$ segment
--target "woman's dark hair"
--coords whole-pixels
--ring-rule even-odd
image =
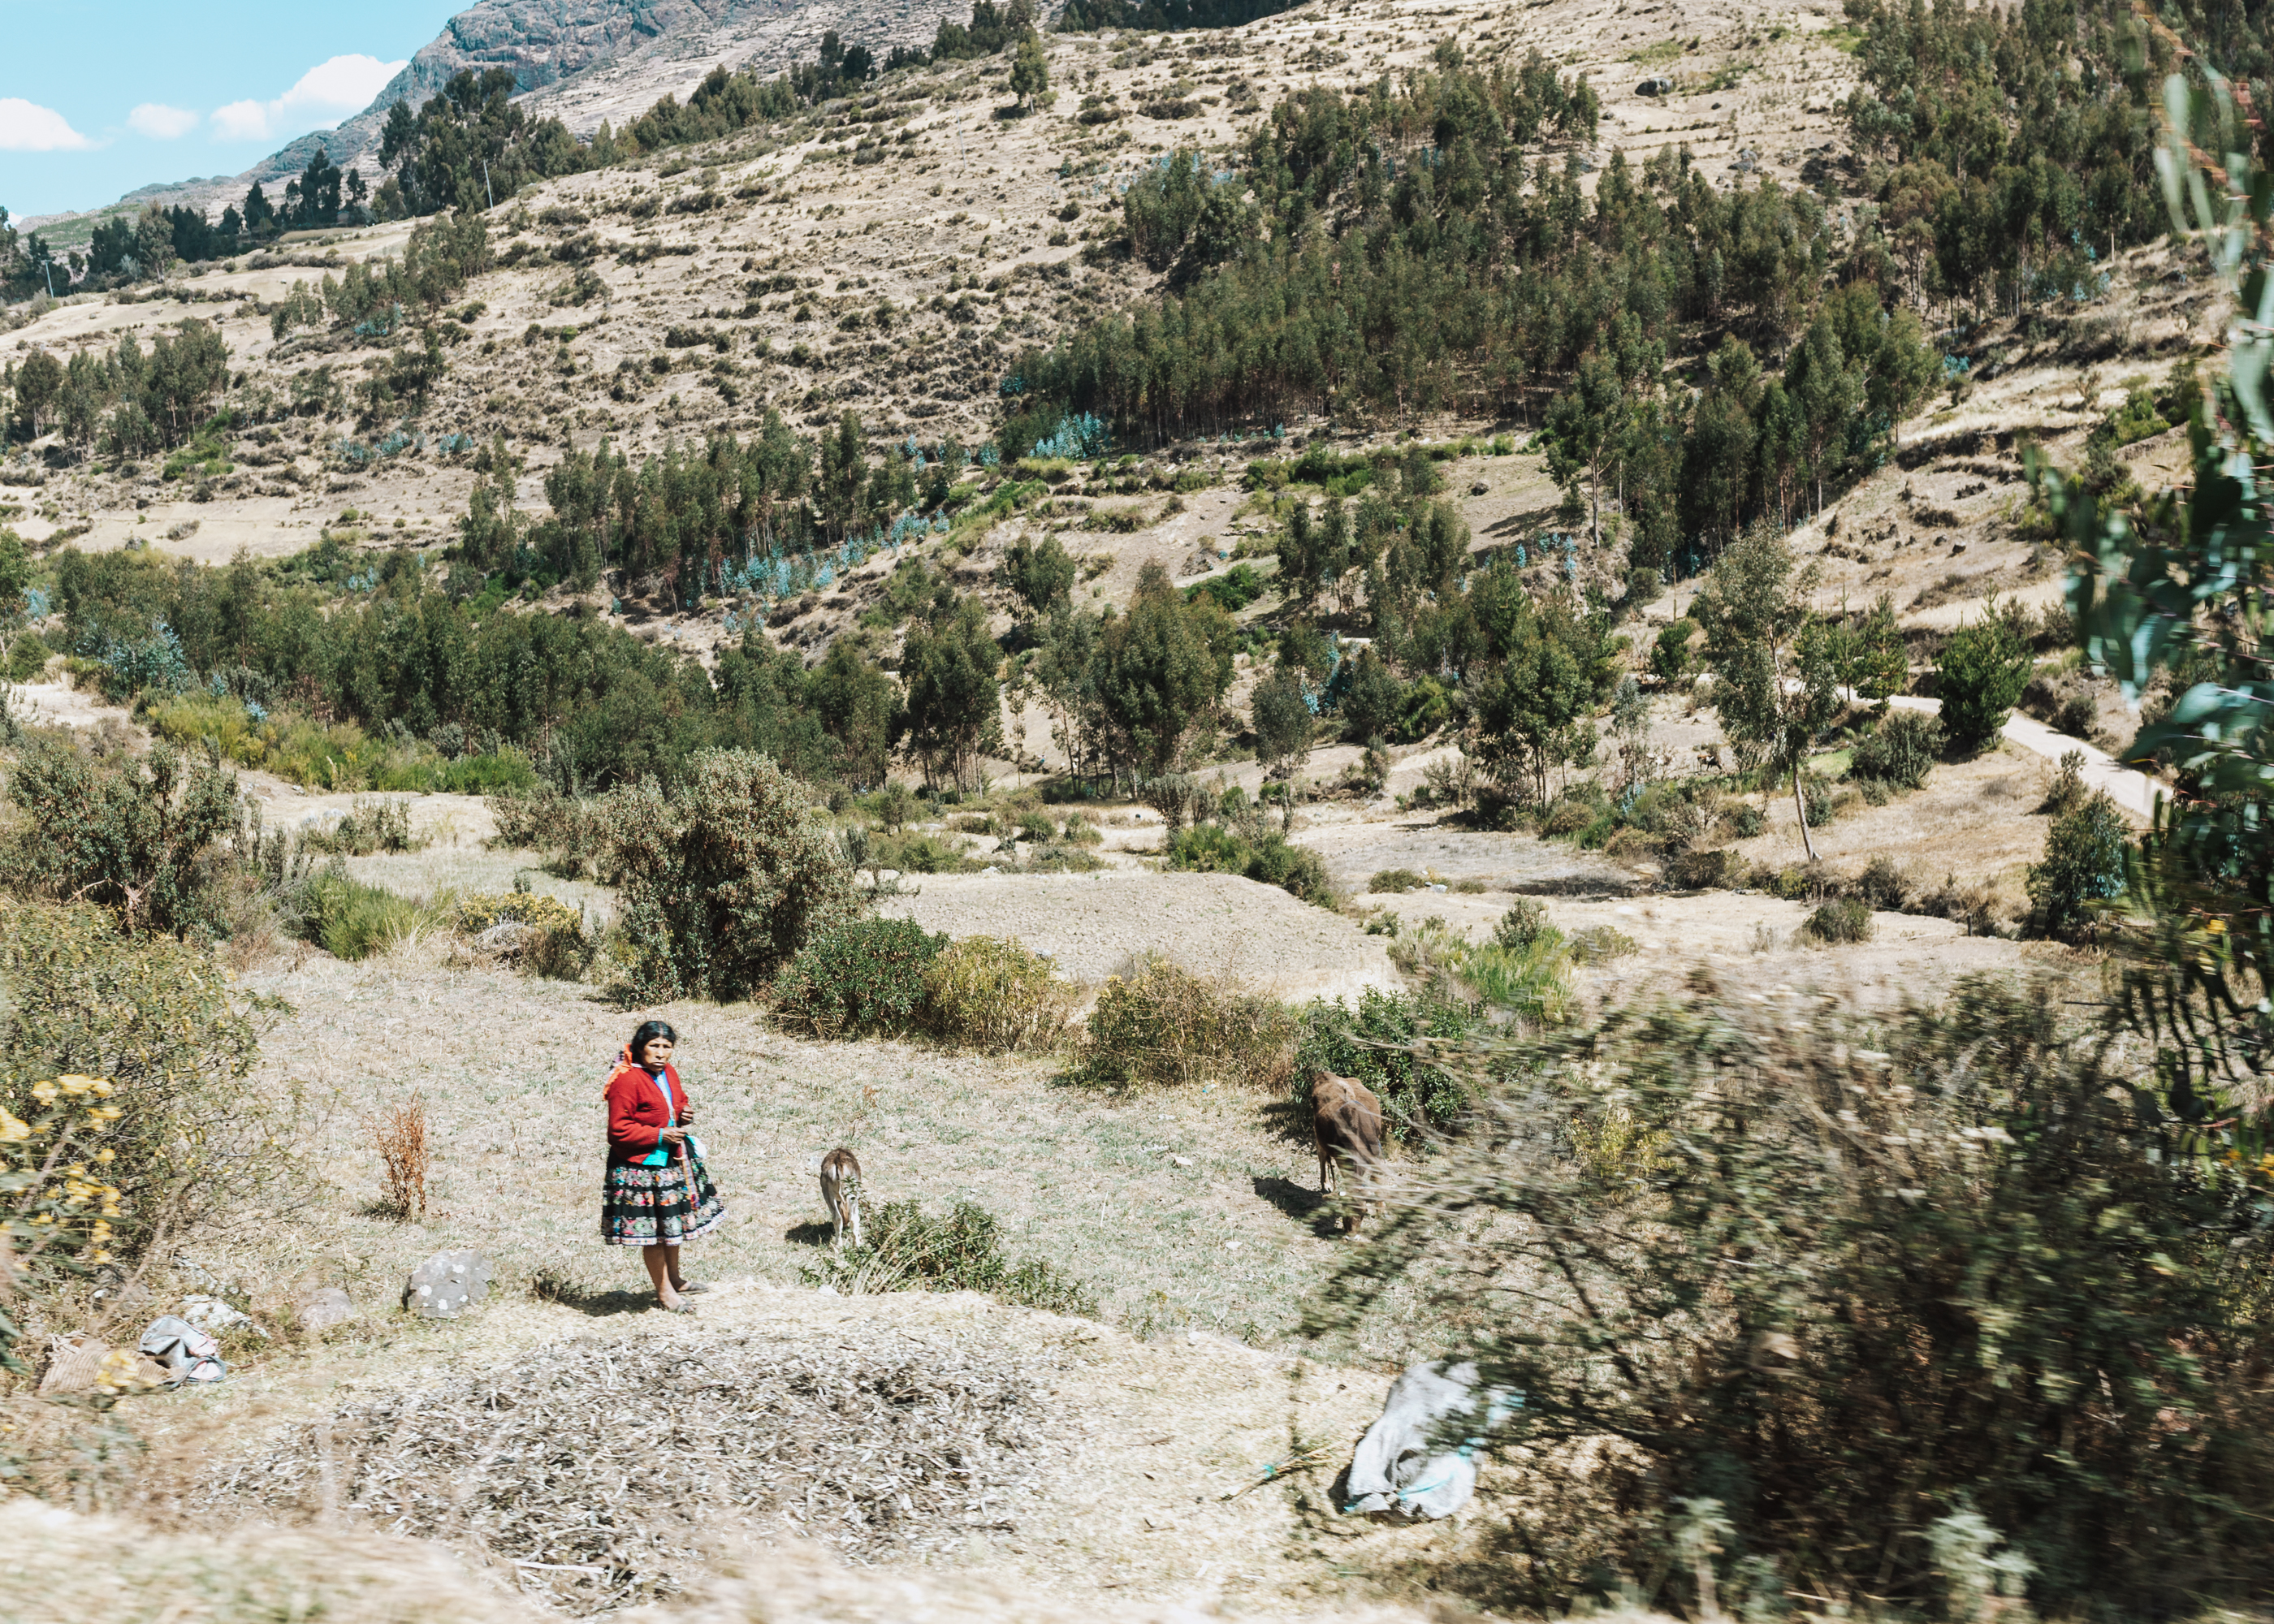
[[[677,1044],[677,1034],[668,1023],[659,1020],[650,1020],[642,1024],[634,1034],[629,1047],[629,1054],[634,1064],[644,1065],[646,1047],[653,1040],[660,1038]]]

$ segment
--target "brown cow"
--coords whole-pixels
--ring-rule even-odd
[[[1344,1193],[1344,1169],[1354,1169],[1358,1176],[1360,1199],[1382,1164],[1382,1114],[1378,1098],[1354,1079],[1322,1073],[1314,1081],[1312,1092],[1314,1136],[1319,1157],[1321,1195]],[[1343,1233],[1354,1234],[1359,1227],[1362,1207],[1346,1209],[1342,1219]]]

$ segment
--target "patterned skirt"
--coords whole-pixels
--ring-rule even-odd
[[[695,1199],[690,1203],[685,1167],[676,1162],[663,1167],[612,1163],[606,1170],[600,1232],[604,1244],[618,1245],[674,1244],[709,1234],[724,1223],[725,1204],[699,1162],[694,1167]]]

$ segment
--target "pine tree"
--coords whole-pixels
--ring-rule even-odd
[[[1252,720],[1256,740],[1257,758],[1269,777],[1283,777],[1300,769],[1311,748],[1315,721],[1297,672],[1283,664],[1256,686],[1251,699]]]
[[[1816,859],[1801,787],[1802,767],[1818,735],[1837,717],[1841,704],[1831,643],[1810,605],[1815,569],[1797,569],[1786,545],[1765,526],[1755,526],[1723,553],[1691,612],[1706,631],[1705,662],[1716,676],[1712,696],[1721,725],[1744,762],[1790,775],[1795,806],[1808,856]]]
[[[979,754],[1000,741],[999,667],[1002,651],[988,632],[986,606],[976,597],[964,597],[942,613],[910,627],[902,658],[902,676],[907,686],[906,715],[909,736],[928,784],[950,783],[960,789],[976,786]]]
[[[1010,76],[1010,87],[1021,104],[1030,108],[1049,92],[1049,75],[1046,57],[1039,38],[1030,28],[1020,39],[1014,53]]]
[[[1190,736],[1220,699],[1231,673],[1229,637],[1218,646],[1208,620],[1214,605],[1184,600],[1159,563],[1144,565],[1129,612],[1106,625],[1098,658],[1097,693],[1106,719],[1119,741],[1122,756],[1149,778],[1174,771]]]

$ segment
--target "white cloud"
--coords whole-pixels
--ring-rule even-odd
[[[215,139],[222,141],[261,140],[268,139],[267,109],[264,103],[252,101],[241,101],[219,108],[212,117]]]
[[[72,129],[60,113],[19,98],[0,97],[0,151],[41,152],[90,149],[94,144]]]
[[[406,62],[382,63],[366,55],[337,56],[311,69],[282,96],[271,102],[239,101],[217,109],[211,117],[215,139],[224,141],[266,140],[295,136],[312,128],[333,124],[365,109]]]
[[[173,140],[189,133],[200,121],[200,115],[191,110],[154,103],[144,103],[134,108],[129,115],[128,125],[138,133],[158,140]]]

